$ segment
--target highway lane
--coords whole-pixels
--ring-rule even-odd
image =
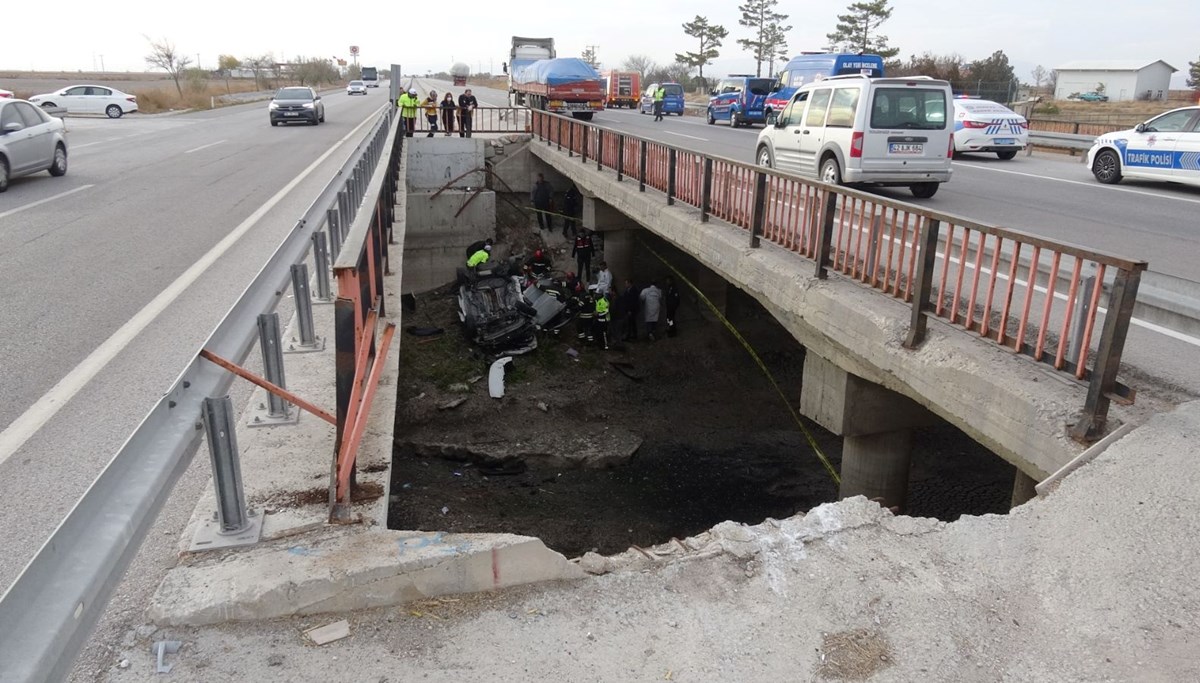
[[[0,302],[0,375],[6,400],[0,406],[0,492],[9,502],[6,523],[0,526],[0,587],[9,584],[172,380],[363,135],[385,97],[348,98],[340,93],[326,97],[327,124],[271,128],[264,103],[178,116],[70,120],[71,167],[65,178],[34,177],[15,184],[0,200],[0,285],[7,294]],[[41,399],[84,367],[95,375],[66,399],[49,405]],[[44,414],[58,411],[25,442],[12,438],[15,424],[41,424],[21,419],[33,407]],[[134,334],[127,334],[98,365],[95,355],[104,342],[132,323]],[[216,259],[212,251],[240,225],[244,234]],[[146,307],[175,284],[174,297],[148,317]],[[196,266],[207,254],[211,261],[205,271]]]

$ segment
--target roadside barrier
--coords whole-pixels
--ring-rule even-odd
[[[924,341],[930,315],[963,331],[1046,364],[1088,386],[1082,418],[1069,428],[1072,437],[1088,443],[1103,436],[1111,400],[1132,401],[1132,393],[1118,383],[1116,377],[1142,272],[1146,263],[1009,229],[992,226],[880,196],[677,147],[537,110],[531,113],[533,137],[601,169],[614,171],[618,182],[628,177],[644,191],[648,188],[664,193],[668,206],[680,202],[698,208],[701,222],[716,217],[748,232],[750,247],[759,248],[763,239],[812,261],[816,278],[827,278],[829,269],[910,305],[911,315],[904,346],[913,349]]]

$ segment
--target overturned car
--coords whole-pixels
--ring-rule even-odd
[[[522,281],[514,272],[520,272],[513,263],[498,263],[475,271],[460,268],[458,295],[459,317],[468,340],[492,355],[519,355],[537,349],[537,332],[556,333],[575,318],[579,310],[566,283],[552,278]]]

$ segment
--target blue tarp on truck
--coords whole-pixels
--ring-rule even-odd
[[[540,60],[514,72],[514,81],[518,83],[541,83],[551,86],[560,85],[582,81],[595,81],[600,82],[601,78],[598,72],[588,64],[579,58],[560,58],[556,59]]]

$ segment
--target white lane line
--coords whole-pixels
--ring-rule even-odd
[[[708,142],[708,139],[685,134],[667,130],[663,130],[664,133],[677,136],[691,139],[695,140]]]
[[[22,211],[42,205],[84,190],[94,187],[94,184],[87,184],[34,202],[0,213],[0,219],[6,218]]]
[[[126,135],[88,143],[76,145],[71,145],[70,149],[73,151],[96,145],[127,139],[132,137],[136,137],[136,135]]]
[[[1000,173],[1002,173],[1083,186],[1104,191],[1123,192],[1157,198],[1200,204],[1200,199],[1187,198],[1128,188],[1101,185],[1097,182],[1089,182],[1059,178],[1036,174],[982,166],[971,164],[965,164],[961,162],[952,162],[957,166]]]
[[[214,142],[208,144],[185,151],[184,154],[189,154],[221,144],[228,140],[221,140]]]
[[[104,342],[15,420],[0,435],[0,465],[13,455],[147,327],[217,261],[226,252],[270,211],[338,149],[378,115],[377,109],[319,157],[227,235]]]

